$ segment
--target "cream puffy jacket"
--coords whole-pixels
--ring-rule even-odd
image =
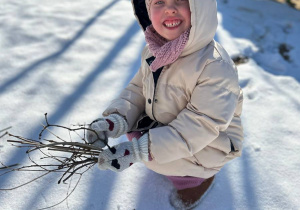
[[[240,118],[242,109],[243,96],[238,81],[237,69],[227,53],[213,38],[215,34],[217,25],[217,12],[215,0],[190,0],[192,26],[188,42],[181,56],[172,64],[164,67],[158,79],[156,88],[154,84],[153,75],[145,59],[153,56],[146,45],[143,51],[141,67],[128,86],[123,90],[118,98],[112,101],[109,107],[104,111],[103,115],[108,115],[112,113],[118,113],[124,116],[128,122],[129,128],[134,129],[139,116],[144,112],[152,119],[162,123],[161,127],[150,129],[149,134],[151,153],[154,159],[149,162],[145,163],[148,168],[161,174],[176,176],[191,176],[207,178],[215,174],[230,160],[241,155],[243,136],[243,131]],[[143,29],[150,23],[145,8],[144,1],[132,0],[136,17]]]

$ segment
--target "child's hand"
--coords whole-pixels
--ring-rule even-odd
[[[129,167],[136,162],[149,161],[149,145],[148,134],[145,134],[138,140],[135,138],[132,139],[132,142],[124,142],[113,147],[109,149],[107,149],[100,153],[98,160],[98,167],[102,170],[110,169],[111,170],[116,172],[120,172]]]
[[[95,131],[95,132],[88,130],[86,136],[86,138],[87,142],[101,148],[105,147],[107,142],[106,142],[109,137],[116,138],[122,135],[127,132],[128,128],[128,125],[126,121],[121,115],[116,114],[112,114],[107,117],[97,119],[90,124],[89,128]],[[97,132],[98,136],[96,134]]]

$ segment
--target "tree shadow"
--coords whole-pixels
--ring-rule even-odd
[[[96,79],[100,75],[104,72],[107,71],[110,66],[113,62],[115,58],[119,55],[123,48],[125,48],[134,36],[140,29],[139,25],[134,21],[129,27],[122,37],[116,42],[114,46],[110,51],[105,58],[101,59],[101,61],[97,67],[89,74],[84,78],[82,82],[78,85],[75,91],[64,99],[61,104],[58,105],[56,110],[52,113],[48,113],[48,121],[52,124],[56,124],[69,112],[88,90],[91,85]],[[32,196],[32,200],[26,203],[26,208],[30,210],[30,207],[34,206],[36,202],[35,198],[39,196],[42,193],[47,193],[51,188],[49,185],[46,189],[42,187],[36,190]],[[11,154],[11,158],[7,162],[8,165],[16,162],[21,163],[26,156],[24,149],[22,153],[19,149]],[[28,138],[36,139],[36,137],[40,131],[41,127],[39,125],[30,132],[35,135]],[[1,177],[0,188],[2,188],[9,178],[9,176],[4,176],[6,177]],[[0,198],[1,200],[1,193]]]
[[[257,190],[255,184],[256,182],[257,184],[257,176],[256,178],[257,173],[255,167],[253,167],[253,159],[251,158],[247,149],[244,149],[243,154],[241,158],[241,172],[240,174],[243,178],[243,183],[245,199],[247,203],[245,203],[245,207],[246,206],[250,209],[254,209],[258,210],[261,209],[260,205],[258,201],[260,200],[258,197]]]
[[[272,1],[258,1],[246,2],[240,5],[239,1],[231,0],[223,0],[218,2],[218,11],[222,20],[219,24],[222,28],[234,38],[250,40],[258,49],[257,51],[252,49],[250,46],[240,53],[251,58],[267,72],[275,75],[290,76],[300,82],[300,74],[293,69],[300,67],[296,64],[287,59],[286,56],[289,56],[288,52],[281,53],[281,48],[289,41],[287,40],[280,39],[280,37],[288,37],[292,26],[288,23],[292,15],[295,15],[295,20],[300,18],[300,13],[293,9],[283,5],[278,4]],[[281,14],[286,14],[286,16],[280,17],[280,21],[277,16],[272,19],[269,17],[274,16],[274,11],[278,11]],[[214,38],[218,41],[222,40],[220,39],[218,32]],[[259,8],[268,8],[268,10],[262,10]],[[278,36],[274,36],[274,32],[278,34]],[[239,41],[232,44],[239,44]],[[256,21],[261,20],[260,23]]]
[[[232,186],[233,182],[231,178],[231,176],[230,165],[228,164],[216,175],[215,180],[211,189],[203,200],[200,204],[196,209],[200,210],[203,209],[207,209],[222,210],[226,209],[231,210],[236,209],[234,204],[235,196],[233,191],[232,190]]]
[[[136,209],[150,210],[155,209],[165,209],[163,210],[173,209],[173,208],[170,204],[169,199],[169,195],[171,192],[173,188],[172,184],[164,175],[158,174],[148,169],[144,169],[147,170],[139,187],[140,189],[138,193],[137,192],[138,196],[137,198],[138,200],[136,204]]]
[[[72,94],[66,97],[63,102],[59,105],[57,110],[53,114],[49,113],[48,121],[52,124],[54,124],[63,118],[68,112],[68,110],[71,110],[74,106],[82,97],[88,90],[91,85],[103,72],[108,70],[108,69],[115,59],[123,49],[127,46],[130,41],[134,36],[140,29],[138,24],[134,21],[130,26],[122,37],[116,42],[114,46],[110,51],[94,70],[88,75],[85,78]],[[46,193],[50,188],[45,189],[37,190],[33,197],[38,197],[41,192]],[[28,201],[27,207],[29,208],[37,202],[33,199],[29,203]],[[113,183],[114,176],[112,176],[111,179],[107,179],[107,181]],[[107,194],[110,192],[106,192]],[[37,130],[39,129],[34,129]]]
[[[277,71],[277,63],[272,63],[272,60],[266,59],[263,61],[261,57],[268,58],[264,55],[269,49],[264,50],[263,47],[268,46],[264,42],[269,42],[268,44],[276,50],[280,46],[280,42],[284,42],[287,40],[281,40],[277,43],[278,39],[272,39],[268,40],[268,36],[271,36],[273,31],[269,31],[270,28],[277,27],[282,27],[278,33],[290,33],[283,27],[284,17],[282,17],[282,21],[280,24],[273,20],[266,23],[262,20],[270,18],[273,5],[276,10],[280,8],[287,13],[295,13],[292,9],[278,5],[274,6],[274,3],[269,1],[253,1],[253,4],[258,8],[267,8],[263,13],[261,9],[254,10],[254,7],[247,7],[247,4],[237,8],[246,11],[247,15],[244,16],[227,7],[225,2],[235,2],[231,0],[220,1],[218,10],[221,14],[222,18],[222,28],[234,38],[250,40],[253,43],[260,48],[257,52],[247,49],[243,53],[251,58],[260,66],[259,71],[265,71],[262,75],[264,81],[274,88],[274,92],[287,98],[286,100],[289,101],[297,107],[300,107],[299,98],[294,94],[283,88],[267,74],[264,73],[266,72],[276,76],[289,76],[300,82],[300,74],[296,72],[291,71],[293,65],[281,57],[282,64],[287,67],[287,71]],[[237,195],[243,202],[243,208],[248,209],[263,209],[266,203],[261,196],[262,195],[261,191],[263,186],[259,185],[264,182],[264,186],[269,186],[270,192],[263,192],[263,195],[267,196],[268,201],[277,200],[276,195],[272,196],[272,192],[283,192],[280,185],[281,180],[276,177],[268,176],[268,178],[260,176],[261,170],[262,170],[267,174],[269,173],[263,169],[257,168],[255,161],[255,156],[244,146],[243,154],[239,160],[240,171],[236,174],[230,176],[238,176],[236,180],[240,180],[243,188],[242,195]],[[286,209],[294,209],[295,207],[291,199],[285,197],[281,205],[286,205]],[[246,87],[250,79],[248,80],[240,81],[242,88]],[[279,48],[278,51],[273,52],[276,56],[280,57]],[[220,34],[216,34],[216,40],[221,40]],[[244,145],[246,144],[249,139],[245,138]],[[260,18],[261,22],[253,22]],[[245,133],[249,132],[245,126]],[[300,13],[294,18],[300,17]],[[240,27],[240,31],[236,29]],[[265,46],[261,46],[262,42]],[[257,78],[250,78],[254,80]]]
[[[175,189],[173,185],[164,175],[158,174],[150,170],[148,170],[141,185],[137,204],[135,209],[143,209],[147,210],[156,209],[174,209],[170,203],[170,196],[171,192]],[[230,166],[225,166],[219,174],[216,175],[216,179],[214,184],[212,188],[205,198],[199,206],[195,207],[195,209],[215,209],[213,210],[235,209],[234,202],[234,194],[231,189],[232,181],[230,177]]]
[[[89,184],[90,185],[86,195],[85,201],[83,207],[80,209],[87,209],[91,210],[98,209],[104,209],[102,210],[108,209],[108,205],[111,197],[112,189],[114,188],[116,177],[117,179],[118,174],[114,172],[110,171],[100,171],[97,167],[92,174],[90,179]]]
[[[43,58],[24,68],[21,73],[10,79],[0,86],[0,94],[1,94],[11,86],[22,79],[25,76],[29,73],[37,69],[38,67],[47,62],[53,62],[57,59],[74,45],[77,40],[81,38],[84,34],[95,22],[103,13],[109,9],[119,1],[115,0],[111,2],[108,5],[101,9],[89,20],[85,23],[84,27],[79,30],[76,35],[61,48],[61,49],[54,53]]]
[[[267,186],[271,186],[272,192],[267,192],[272,195],[273,189],[275,193],[276,192],[284,192],[278,182],[281,182],[275,178],[277,177],[267,176],[267,180],[265,177],[260,177],[255,165],[254,158],[249,148],[245,148],[242,157],[240,161],[241,171],[240,176],[242,176],[243,182],[243,198],[246,203],[242,203],[244,207],[250,210],[255,209],[257,210],[262,209],[261,203],[264,203],[264,206],[267,205],[264,200],[264,198],[260,196],[261,192],[260,183],[264,183]],[[285,197],[286,202],[282,202],[282,209],[298,209],[288,197]],[[273,198],[268,196],[266,191],[262,193],[267,195],[271,202],[275,198],[276,201],[277,199],[275,194]],[[279,199],[282,199],[281,194]]]
[[[137,55],[137,59],[133,62],[131,68],[128,70],[132,73],[128,74],[127,73],[127,77],[124,83],[124,88],[126,87],[138,71],[141,65],[141,55],[144,48],[146,44],[144,41],[139,51],[139,54]]]
[[[112,174],[115,176],[111,176],[111,173],[107,173],[106,171],[97,171],[99,172],[95,174],[101,174],[101,180],[98,178],[90,182],[89,190],[88,191],[89,195],[86,200],[86,204],[83,209],[106,209],[107,207],[107,201],[110,197],[111,189],[113,185],[113,180],[116,178],[115,173]],[[139,53],[137,57],[128,70],[130,73],[126,74],[128,75],[124,83],[124,88],[126,87],[138,70],[140,68],[141,64],[141,60],[140,56],[144,47],[145,43],[143,43],[140,48]],[[103,194],[104,192],[105,191],[99,192],[102,190],[100,189],[105,189],[106,196],[98,196],[98,194]],[[127,141],[126,137],[122,136],[122,141]],[[95,194],[97,194],[98,198],[96,202],[95,200]],[[101,114],[97,115],[101,117]],[[103,188],[104,184],[105,182],[105,188],[104,186]],[[100,182],[96,181],[99,180]],[[102,181],[105,180],[107,181]]]

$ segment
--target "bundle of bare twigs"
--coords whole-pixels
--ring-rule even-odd
[[[46,172],[29,181],[18,186],[6,189],[0,189],[1,190],[12,190],[21,187],[37,180],[51,173],[58,172],[62,173],[58,182],[58,184],[62,182],[65,183],[74,175],[79,175],[79,178],[72,192],[74,191],[82,175],[98,162],[98,156],[102,149],[87,143],[85,136],[87,130],[91,130],[98,136],[96,132],[85,125],[78,125],[71,128],[59,125],[51,125],[48,121],[46,112],[45,117],[46,125],[43,125],[43,128],[39,134],[39,139],[35,140],[12,134],[6,131],[7,132],[0,137],[8,136],[10,138],[6,141],[13,144],[12,145],[19,148],[28,148],[26,152],[31,163],[30,165],[21,166],[18,164],[7,165],[1,162],[0,171],[3,171],[0,177],[8,173],[18,171],[33,171]],[[79,137],[81,142],[72,141],[69,134],[68,141],[55,134],[49,129],[52,127],[62,129]],[[55,140],[49,140],[43,138],[45,130],[47,131],[55,137]],[[29,155],[35,151],[40,151],[39,160],[35,160]],[[68,196],[62,201],[56,204],[56,206],[68,198],[72,194],[68,192]],[[104,139],[103,142],[110,148],[107,144],[107,139]]]

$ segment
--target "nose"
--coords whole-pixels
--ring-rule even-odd
[[[170,5],[166,7],[165,12],[167,14],[176,14],[177,13],[177,9],[174,5]]]

